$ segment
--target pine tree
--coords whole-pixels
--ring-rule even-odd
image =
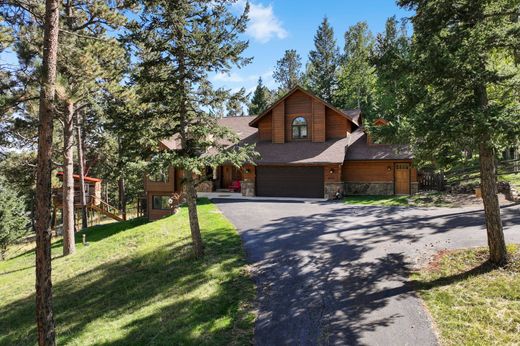
[[[389,126],[374,126],[369,122],[365,122],[365,126],[378,138],[386,142],[406,143],[410,137],[410,128],[407,117],[402,116],[408,112],[411,99],[415,92],[415,81],[410,71],[413,64],[411,53],[411,40],[408,36],[404,22],[400,23],[395,17],[391,17],[386,20],[385,31],[377,36],[371,60],[376,69],[375,108],[374,112],[377,116],[382,117],[389,121]],[[442,164],[443,158],[437,157],[437,162]]]
[[[239,40],[239,35],[246,30],[248,5],[242,15],[235,17],[230,11],[231,0],[207,1],[180,0],[176,2],[154,0],[143,2],[144,8],[139,20],[132,27],[132,33],[127,39],[134,43],[138,53],[138,70],[134,78],[138,85],[142,103],[149,106],[142,112],[143,126],[148,128],[151,142],[175,136],[180,144],[177,150],[165,152],[159,152],[152,158],[151,165],[166,167],[172,165],[184,171],[183,183],[188,210],[194,254],[198,257],[203,256],[204,252],[196,205],[196,186],[206,167],[215,167],[228,161],[237,166],[253,158],[253,149],[249,146],[235,146],[231,149],[224,149],[229,142],[237,142],[237,138],[227,129],[218,125],[215,118],[211,114],[211,108],[220,105],[230,97],[230,92],[223,89],[214,90],[208,79],[208,73],[228,72],[232,66],[240,67],[251,61],[241,56],[247,46],[247,42]]]
[[[51,167],[53,132],[53,120],[55,116],[55,98],[57,67],[59,20],[59,0],[46,0],[45,8],[43,46],[42,72],[39,113],[37,172],[36,195],[36,218],[35,222],[36,242],[36,314],[38,337],[38,344],[48,346],[55,345],[55,326],[53,312],[51,265],[51,231],[50,227],[51,205]]]
[[[328,102],[332,102],[334,93],[337,88],[337,72],[339,64],[340,53],[334,35],[333,29],[330,25],[326,16],[320,25],[314,38],[315,49],[310,52],[306,78],[308,82],[308,87],[318,96]]]
[[[279,92],[285,92],[291,89],[297,85],[301,82],[302,74],[301,69],[302,67],[301,58],[296,50],[286,50],[283,57],[277,61],[277,63],[273,75],[274,80],[279,84]]]
[[[479,153],[481,185],[490,255],[490,261],[497,265],[503,265],[508,261],[497,194],[496,153],[504,145],[518,143],[520,136],[520,123],[517,118],[520,107],[520,67],[514,60],[516,51],[520,45],[520,8],[516,0],[483,1],[463,0],[455,3],[449,0],[401,0],[399,4],[415,11],[411,19],[414,27],[412,76],[416,81],[412,97],[415,106],[408,114],[416,150],[430,155],[431,159],[449,154],[460,158],[468,145]]]
[[[257,87],[256,87],[251,100],[251,103],[249,107],[249,115],[258,115],[262,113],[266,109],[267,109],[271,102],[271,93],[269,89],[265,85],[264,87],[263,82],[261,76],[258,81]]]
[[[238,92],[231,94],[226,102],[227,116],[244,116],[244,107],[248,102],[246,92],[244,88],[241,88]]]
[[[370,61],[370,57],[373,46],[373,38],[366,22],[359,22],[353,26],[349,27],[345,34],[345,43],[344,52],[338,78],[338,88],[334,98],[336,106],[346,109],[358,108],[362,110],[365,116],[372,113],[374,108],[375,86],[376,82],[375,69]]]
[[[27,228],[29,221],[25,213],[25,207],[23,198],[17,194],[15,190],[10,189],[8,185],[4,180],[0,178],[0,260],[4,260],[7,249],[7,247],[27,233]]]
[[[58,62],[58,71],[61,83],[59,94],[65,105],[63,124],[63,165],[64,169],[63,180],[63,212],[64,256],[75,252],[74,235],[74,200],[73,155],[74,131],[74,124],[81,125],[81,121],[77,119],[81,110],[96,102],[95,93],[109,89],[120,81],[127,62],[124,49],[115,39],[108,36],[107,27],[116,30],[126,22],[126,18],[117,10],[124,8],[125,3],[121,1],[108,2],[99,0],[87,2],[80,0],[68,0],[63,5],[63,25],[68,34],[63,36],[60,43],[62,47]],[[80,202],[82,206],[82,227],[87,228],[86,202],[83,165],[81,142],[81,136],[77,136],[77,144],[80,172]],[[76,134],[80,133],[82,129],[76,128]]]

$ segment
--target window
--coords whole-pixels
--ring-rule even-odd
[[[171,197],[169,196],[158,196],[154,195],[153,197],[152,195],[152,209],[161,210],[167,210],[171,209]]]
[[[307,138],[307,123],[304,117],[298,117],[293,120],[292,125],[292,138],[295,139],[303,139]]]

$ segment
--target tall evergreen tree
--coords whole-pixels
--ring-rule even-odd
[[[57,65],[59,24],[59,0],[46,0],[45,6],[43,46],[42,73],[40,95],[37,166],[36,201],[36,216],[35,220],[36,242],[36,314],[38,337],[38,344],[48,346],[55,345],[55,327],[53,310],[51,264],[51,231],[50,227],[51,205],[51,174],[52,168],[51,164],[53,135],[53,120],[55,116],[55,100]]]
[[[307,74],[306,78],[308,82],[308,87],[318,96],[328,102],[332,102],[334,93],[337,88],[337,74],[340,58],[339,49],[336,42],[333,29],[330,25],[327,18],[325,17],[319,27],[314,38],[314,42],[315,48],[309,52],[309,65],[307,68]]]
[[[518,143],[520,136],[520,122],[517,117],[520,112],[520,66],[515,62],[514,55],[520,44],[520,8],[518,0],[506,0],[484,1],[465,0],[454,2],[450,0],[400,0],[399,4],[415,12],[411,19],[414,27],[413,50],[413,76],[416,80],[414,94],[415,106],[409,113],[416,148],[432,157],[448,155],[460,157],[469,144],[479,152],[481,185],[490,255],[490,261],[498,266],[507,263],[507,255],[497,194],[496,155],[498,149],[505,144]]]
[[[334,101],[335,105],[342,108],[349,109],[357,108],[361,109],[366,116],[372,113],[374,106],[375,88],[376,80],[375,69],[370,60],[374,40],[366,22],[360,22],[348,28],[345,34],[345,43],[343,56],[338,79],[338,89],[335,94]]]
[[[151,162],[164,167],[172,165],[185,171],[183,183],[188,210],[193,247],[195,256],[200,257],[204,252],[196,205],[196,185],[204,174],[206,167],[215,167],[225,162],[230,162],[237,166],[252,158],[253,150],[251,146],[235,146],[231,149],[223,150],[229,142],[236,142],[237,138],[227,129],[218,125],[210,110],[230,97],[230,92],[223,89],[214,89],[208,79],[208,73],[228,72],[233,65],[240,67],[251,60],[241,56],[247,46],[247,42],[239,40],[239,35],[246,30],[248,5],[243,14],[237,17],[230,12],[231,0],[204,1],[184,0],[177,1],[149,0],[142,2],[145,6],[128,39],[134,43],[138,51],[139,69],[135,76],[142,102],[150,106],[143,113],[144,123],[149,129],[151,144],[161,139],[176,137],[179,143],[177,150],[157,153]]]
[[[285,92],[291,89],[301,82],[302,74],[301,69],[302,67],[301,58],[297,51],[293,49],[289,50],[286,50],[283,57],[277,61],[275,69],[273,75],[274,80],[278,83],[279,87],[279,92]]]
[[[249,115],[258,115],[262,113],[266,109],[267,109],[271,102],[271,93],[269,89],[265,85],[264,87],[262,79],[260,76],[257,86],[254,91],[248,111],[249,111]]]
[[[408,36],[404,22],[400,23],[395,17],[390,17],[386,22],[385,31],[377,36],[371,59],[375,67],[377,79],[376,83],[375,114],[390,121],[388,126],[372,127],[370,122],[364,125],[370,127],[369,131],[377,132],[376,137],[388,142],[406,142],[409,137],[410,128],[407,117],[402,116],[408,111],[415,88],[413,75],[409,74],[413,62],[411,54],[411,40]]]
[[[63,215],[64,255],[75,252],[74,235],[74,194],[73,161],[74,126],[82,123],[76,119],[81,111],[96,101],[95,94],[114,86],[121,80],[121,76],[126,67],[125,51],[115,39],[108,36],[107,29],[116,30],[126,22],[126,17],[117,10],[124,8],[125,4],[122,0],[105,1],[99,0],[86,2],[82,0],[68,0],[63,3],[63,26],[68,34],[62,36],[60,42],[61,48],[58,64],[58,71],[61,83],[59,95],[65,105],[63,113]],[[82,206],[82,227],[87,228],[86,196],[83,167],[85,162],[79,162],[80,188],[80,202]],[[77,141],[78,158],[82,158],[81,151],[81,135]]]
[[[226,102],[227,116],[244,116],[244,109],[248,103],[246,92],[245,88],[241,88],[238,92],[231,94]]]
[[[7,249],[7,247],[27,233],[28,219],[25,213],[24,199],[17,192],[9,186],[3,178],[0,178],[0,261],[4,260]]]

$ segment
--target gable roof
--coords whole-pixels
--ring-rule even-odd
[[[269,113],[271,111],[279,104],[295,92],[300,91],[314,99],[322,103],[329,108],[335,111],[351,121],[356,125],[359,126],[358,122],[360,111],[359,109],[353,110],[342,110],[334,106],[315,95],[311,92],[303,88],[299,85],[298,84],[281,97],[268,108],[263,112],[254,118],[249,124],[249,126],[255,127],[259,120]]]

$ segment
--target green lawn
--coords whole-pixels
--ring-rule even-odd
[[[442,194],[433,192],[431,193],[424,193],[408,196],[348,196],[343,199],[344,203],[350,205],[384,206],[425,206],[448,207],[453,205],[449,202],[445,201]]]
[[[443,345],[520,345],[520,251],[519,246],[513,245],[508,247],[512,256],[512,263],[506,269],[496,269],[487,263],[487,249],[461,250],[444,254],[428,267],[413,275],[420,295],[424,301],[434,320]]]
[[[86,231],[89,247],[78,244],[77,254],[61,258],[61,240],[53,244],[54,309],[57,328],[57,344],[80,345],[223,345],[251,344],[254,316],[252,308],[255,292],[253,283],[248,274],[240,239],[232,224],[207,200],[199,200],[199,214],[207,255],[199,261],[192,257],[189,228],[186,208],[181,208],[179,214],[148,224],[143,218],[94,227]],[[31,250],[0,263],[0,345],[31,345],[36,343],[34,315],[34,255]],[[79,233],[75,241],[81,242]]]

